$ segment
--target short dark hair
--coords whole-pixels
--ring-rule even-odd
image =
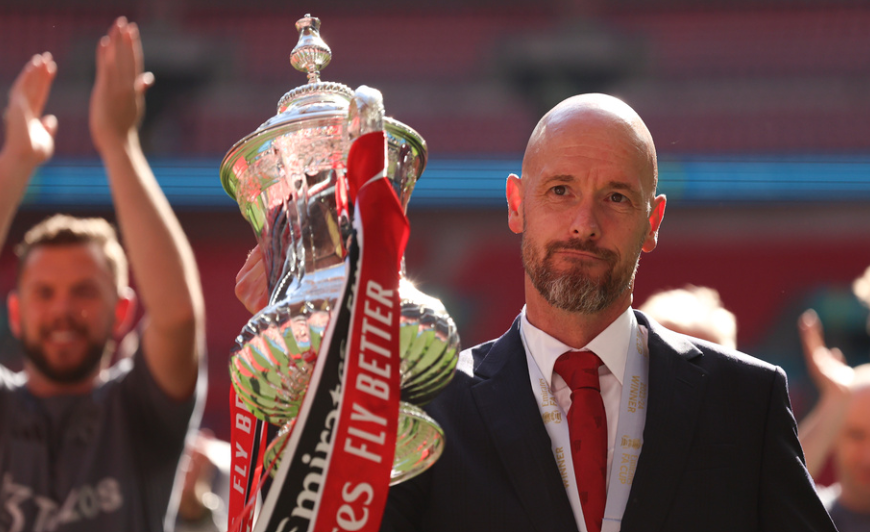
[[[16,246],[15,252],[19,259],[18,281],[20,281],[23,266],[32,250],[41,246],[57,246],[96,243],[103,252],[117,288],[119,292],[128,286],[128,264],[126,256],[119,242],[114,227],[104,218],[80,218],[63,214],[56,214],[44,220],[27,231],[21,243]]]

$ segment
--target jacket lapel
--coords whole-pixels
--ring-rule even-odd
[[[691,360],[702,355],[701,351],[680,336],[674,334],[647,318],[642,313],[636,312],[639,323],[648,327],[650,356],[648,409],[644,432],[643,446],[622,523],[622,532],[659,530],[665,518],[686,465],[685,459],[692,441],[706,386],[706,372]]]
[[[525,352],[520,335],[518,317],[509,331],[496,342],[475,372],[483,381],[472,388],[472,394],[496,449],[500,460],[508,475],[514,488],[537,530],[544,532],[556,530],[576,530],[576,524],[551,448],[550,440],[542,421],[540,411],[531,390]]]

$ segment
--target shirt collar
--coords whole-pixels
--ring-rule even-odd
[[[622,385],[623,377],[631,331],[636,321],[633,310],[629,307],[603,331],[580,350],[585,351],[593,351],[602,361],[608,370],[617,378],[618,382]],[[526,347],[547,380],[548,385],[552,386],[553,367],[558,357],[567,351],[574,349],[531,324],[528,320],[524,306],[521,315],[521,331]]]

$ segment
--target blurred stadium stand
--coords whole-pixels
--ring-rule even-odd
[[[739,319],[739,346],[788,369],[798,415],[811,403],[793,323],[803,305],[833,300],[870,261],[870,7],[866,2],[843,0],[552,0],[444,0],[434,3],[336,0],[323,7],[273,0],[243,3],[229,0],[4,0],[0,13],[0,88],[4,93],[23,63],[34,53],[49,49],[59,61],[59,73],[48,107],[61,122],[56,160],[36,175],[0,263],[0,294],[15,282],[11,246],[29,225],[53,210],[110,215],[109,190],[86,129],[95,42],[115,16],[123,14],[141,24],[148,67],[158,80],[149,94],[143,137],[156,173],[193,241],[207,293],[212,382],[206,421],[220,435],[226,435],[226,355],[247,316],[232,294],[235,273],[255,240],[231,200],[221,190],[216,169],[224,152],[273,114],[279,97],[306,80],[288,64],[297,36],[293,23],[309,9],[323,21],[322,34],[335,53],[322,78],[355,86],[366,84],[383,90],[387,112],[419,131],[429,143],[430,162],[410,204],[413,234],[408,248],[408,269],[424,291],[442,298],[456,319],[466,347],[502,333],[522,304],[519,240],[507,230],[502,200],[506,174],[518,171],[527,136],[543,111],[571,93],[605,91],[627,100],[644,118],[655,137],[660,157],[660,187],[671,199],[658,251],[642,258],[635,298],[639,303],[655,290],[691,283],[714,286]],[[838,341],[866,360],[870,345],[859,328],[866,312],[854,304]],[[15,344],[0,330],[0,347]]]

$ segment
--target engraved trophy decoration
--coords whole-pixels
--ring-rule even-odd
[[[280,461],[283,445],[293,428],[343,283],[353,206],[347,202],[346,163],[351,143],[372,121],[382,123],[387,139],[387,177],[404,209],[425,165],[427,154],[426,142],[411,128],[383,115],[383,106],[367,104],[365,86],[355,92],[343,84],[320,81],[320,72],[331,60],[331,51],[319,35],[320,20],[307,15],[295,24],[301,36],[290,57],[293,67],[308,74],[308,83],[286,93],[278,103],[278,113],[234,145],[221,162],[220,174],[223,187],[237,202],[243,215],[254,231],[263,256],[268,282],[269,304],[250,320],[237,338],[230,365],[231,381],[237,397],[256,418],[281,428],[266,449],[263,468]],[[454,323],[440,302],[416,290],[401,272],[399,295],[401,306],[399,345],[401,356],[401,398],[395,456],[389,482],[395,484],[419,474],[435,462],[443,451],[444,437],[440,427],[419,406],[426,404],[451,380],[457,362],[459,340]]]

